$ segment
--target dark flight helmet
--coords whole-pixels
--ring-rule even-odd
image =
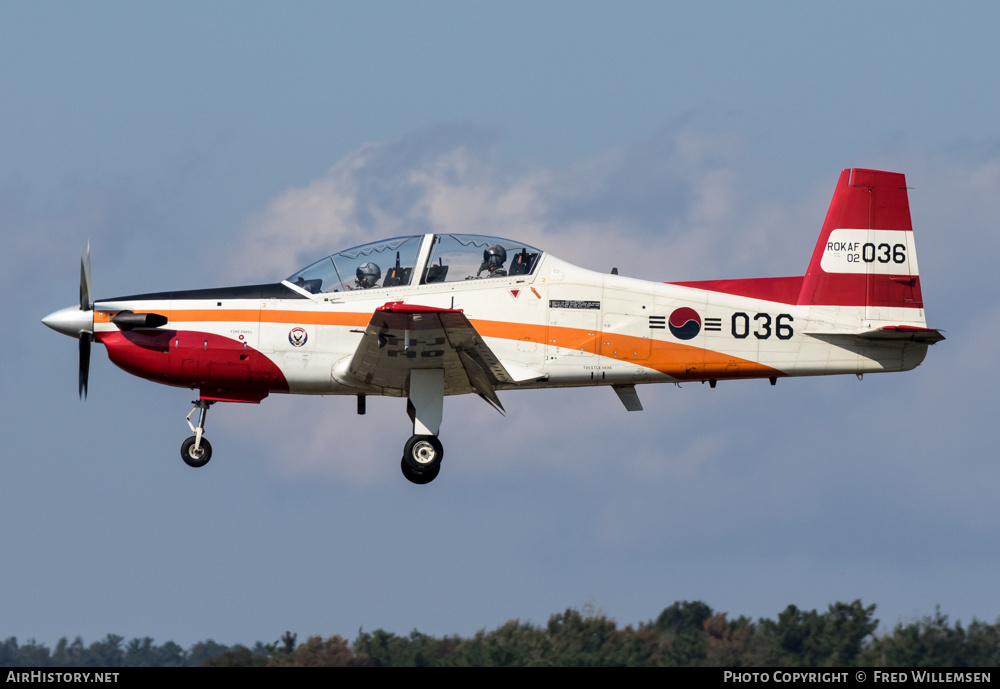
[[[381,276],[381,271],[378,265],[371,262],[365,262],[358,266],[356,270],[356,283],[359,288],[366,289],[376,286]]]
[[[483,263],[479,271],[485,270],[491,272],[503,267],[507,258],[505,249],[500,244],[493,244],[483,251]]]

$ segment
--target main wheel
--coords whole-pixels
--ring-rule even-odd
[[[404,457],[401,461],[401,469],[405,478],[411,482],[418,485],[424,485],[434,480],[438,475],[440,471],[440,463],[432,469],[428,471],[422,471],[418,472],[411,469]]]
[[[424,435],[413,435],[407,442],[404,448],[403,460],[414,471],[420,473],[426,473],[439,467],[443,457],[443,449],[442,445],[436,436]]]
[[[184,440],[181,447],[181,455],[185,463],[190,466],[196,468],[203,467],[210,461],[212,454],[211,444],[202,436],[199,449],[195,450],[196,437],[192,436]]]

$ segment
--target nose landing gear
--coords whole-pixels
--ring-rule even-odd
[[[186,420],[194,435],[184,440],[181,446],[181,457],[187,465],[196,468],[203,467],[210,461],[212,454],[211,444],[203,437],[206,418],[208,409],[215,401],[199,400],[192,402],[195,406],[187,416]],[[196,428],[192,423],[190,417],[200,410],[199,424]]]

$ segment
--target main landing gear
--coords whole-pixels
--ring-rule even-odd
[[[195,468],[203,467],[210,461],[212,454],[211,444],[203,437],[206,418],[208,409],[215,401],[198,400],[193,402],[195,406],[187,416],[186,420],[191,430],[195,435],[185,440],[181,446],[181,456],[186,464]],[[192,423],[190,417],[200,410],[199,424],[196,428]]]
[[[440,464],[443,457],[443,447],[437,437],[430,435],[413,435],[406,443],[401,464],[402,472],[407,479],[415,484],[422,485],[433,481],[437,476],[440,470]]]
[[[443,447],[437,437],[443,413],[444,381],[444,371],[440,369],[417,369],[410,372],[407,412],[413,424],[413,434],[405,445],[400,467],[405,478],[415,484],[422,485],[431,482],[438,476],[443,455]]]

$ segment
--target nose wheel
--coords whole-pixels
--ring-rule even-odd
[[[187,416],[186,420],[191,430],[194,434],[192,437],[185,439],[181,446],[181,457],[187,465],[196,468],[204,467],[210,460],[212,455],[211,443],[203,437],[208,408],[215,402],[206,400],[193,401],[195,406]],[[191,421],[191,416],[200,410],[199,422],[197,428]]]
[[[202,467],[210,461],[212,453],[212,449],[208,440],[204,438],[200,438],[200,444],[195,445],[199,440],[193,436],[184,440],[181,447],[181,455],[184,461],[188,466],[196,468]]]
[[[401,463],[401,468],[405,478],[415,484],[422,485],[433,481],[440,472],[440,465],[443,458],[443,446],[436,436],[428,435],[413,435],[406,443]]]

